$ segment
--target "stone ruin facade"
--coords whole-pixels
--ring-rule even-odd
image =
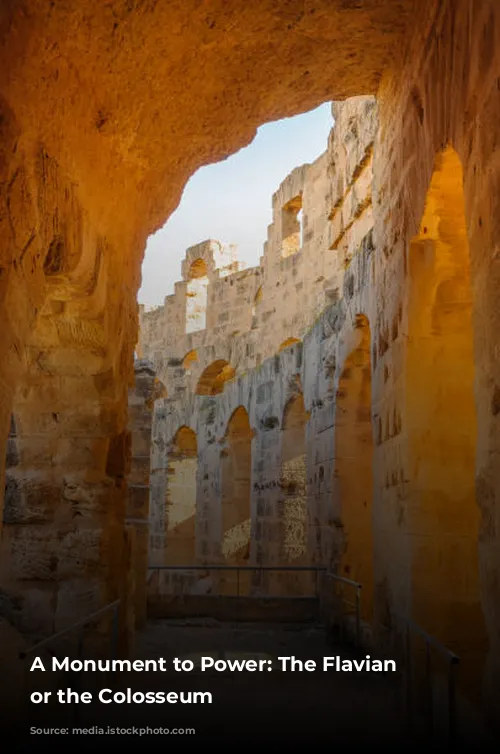
[[[356,529],[351,538],[366,554],[342,565],[344,575],[365,582],[367,612],[371,601],[371,557],[370,540],[372,508],[370,432],[370,355],[365,336],[368,327],[350,307],[358,307],[359,290],[369,290],[373,265],[372,156],[378,121],[376,98],[363,97],[332,105],[335,122],[326,151],[312,164],[298,167],[285,179],[273,197],[273,217],[259,267],[239,270],[234,248],[210,240],[188,249],[182,267],[183,279],[160,308],[140,312],[139,354],[151,360],[168,396],[156,403],[153,436],[150,513],[150,563],[177,566],[197,564],[277,565],[338,564],[345,545],[338,480],[342,461],[334,449],[335,432],[343,420],[338,416],[340,380],[346,381],[346,348],[363,355],[359,382],[354,374],[350,413],[346,426],[360,410],[356,402],[365,401],[364,433],[354,461],[351,472],[365,477],[366,488],[350,492],[360,510],[345,501],[344,506]],[[163,571],[157,588],[185,593],[207,588],[222,592],[225,574]],[[304,575],[285,573],[275,576],[256,572],[251,586],[248,574],[240,574],[241,589],[263,594],[279,587],[286,593],[305,592]],[[364,300],[362,309],[372,316],[373,301]],[[309,577],[308,589],[316,587]]]
[[[374,236],[374,146],[380,124],[376,98],[360,97],[333,105],[334,126],[325,152],[312,164],[295,168],[273,196],[273,219],[258,267],[240,270],[232,248],[210,240],[186,250],[182,280],[160,308],[140,312],[139,352],[152,362],[167,395],[155,405],[152,450],[150,513],[150,564],[177,566],[177,570],[158,571],[150,590],[164,594],[228,593],[235,586],[233,573],[182,570],[182,566],[219,564],[264,566],[325,565],[335,573],[363,584],[361,617],[379,644],[397,617],[391,605],[411,611],[418,621],[465,659],[463,672],[470,684],[479,685],[488,645],[480,599],[478,558],[479,515],[474,484],[475,457],[471,302],[461,163],[453,147],[445,146],[436,159],[420,223],[400,272],[411,277],[407,287],[382,294],[386,253],[377,254]],[[315,580],[301,573],[255,571],[239,575],[239,594],[313,594]],[[385,322],[374,336],[373,322]]]
[[[251,141],[258,125],[333,101],[369,94],[378,100],[371,164],[357,175],[363,157],[350,151],[364,133],[338,154],[330,188],[321,176],[333,153],[286,181],[259,274],[236,269],[230,250],[194,252],[205,264],[193,270],[189,259],[183,284],[192,295],[191,330],[184,338],[185,296],[171,340],[180,352],[157,354],[166,342],[163,311],[141,331],[169,393],[158,411],[150,486],[166,491],[164,459],[196,463],[201,484],[194,529],[179,520],[179,552],[191,542],[195,558],[297,558],[298,547],[284,548],[281,509],[305,496],[295,474],[306,468],[307,556],[363,573],[372,547],[372,569],[365,576],[374,625],[392,628],[398,615],[410,615],[425,629],[462,653],[471,686],[481,687],[485,706],[494,720],[500,694],[500,390],[499,350],[500,98],[500,9],[494,0],[371,0],[361,3],[327,0],[298,4],[256,0],[252,5],[222,2],[181,4],[87,0],[63,5],[23,0],[1,4],[0,17],[0,305],[1,309],[0,410],[3,503],[0,560],[1,612],[21,631],[51,633],[115,599],[121,599],[120,641],[125,652],[133,634],[143,582],[144,552],[129,506],[144,479],[138,449],[130,488],[132,442],[127,405],[138,333],[137,293],[145,241],[175,209],[188,178],[200,166],[226,157]],[[371,204],[357,218],[353,203],[371,170]],[[350,469],[360,446],[373,456],[372,476]],[[324,231],[324,270],[303,262]],[[207,294],[205,334],[225,327],[226,351],[198,329]],[[228,468],[250,457],[241,467],[240,489],[223,491]],[[243,513],[226,510],[224,499],[244,498],[250,483],[250,507]],[[200,375],[218,359],[222,368],[205,374],[204,391],[225,388],[214,395],[196,395]],[[368,517],[355,506],[365,498],[373,513],[371,532],[355,527]],[[157,555],[162,558],[169,529],[155,521]],[[297,248],[297,201],[302,186],[302,253]],[[286,448],[299,452],[305,435],[305,462],[293,464]],[[318,209],[306,205],[317,173]],[[221,530],[240,533],[225,550]],[[206,519],[207,510],[219,506],[221,523]],[[245,521],[256,527],[247,552]],[[191,350],[199,357],[185,370],[181,363]],[[293,528],[295,544],[302,529],[297,515]],[[272,330],[262,318],[274,308]],[[282,284],[298,307],[289,309]],[[227,307],[211,304],[215,291]],[[208,321],[228,311],[228,321]],[[204,405],[206,421],[194,421]]]

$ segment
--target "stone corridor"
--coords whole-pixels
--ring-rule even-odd
[[[500,9],[497,0],[231,1],[81,0],[74,3],[18,0],[0,4],[0,489],[4,491],[0,519],[0,613],[6,669],[20,645],[57,632],[110,603],[119,602],[118,642],[121,654],[132,653],[155,589],[165,596],[231,597],[232,579],[196,578],[182,566],[251,565],[258,574],[244,586],[249,600],[276,592],[290,599],[305,591],[300,579],[264,578],[260,566],[308,564],[327,569],[331,576],[363,582],[362,627],[370,647],[381,649],[395,640],[400,621],[412,622],[460,656],[460,691],[498,731],[500,694],[500,383],[499,353],[500,121]],[[223,159],[250,143],[260,125],[303,112],[330,101],[335,124],[321,157],[292,171],[271,196],[272,216],[259,265],[244,270],[233,247],[209,238],[188,249],[174,293],[150,313],[137,305],[145,244],[175,210],[188,179],[199,167]],[[323,731],[330,720],[324,694],[317,693]],[[1,679],[2,705],[8,704],[12,686]],[[151,565],[164,566],[163,579],[151,582]]]

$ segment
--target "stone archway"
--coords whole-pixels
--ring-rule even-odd
[[[182,361],[182,366],[188,373],[191,369],[193,364],[198,361],[198,352],[194,349],[187,352]]]
[[[166,537],[165,564],[172,565],[194,565],[196,558],[196,543],[195,530],[197,486],[197,440],[196,433],[188,427],[182,425],[176,433],[169,453],[168,466],[168,482],[166,500]]]
[[[225,382],[231,379],[235,376],[235,371],[231,365],[225,360],[220,359],[214,361],[204,369],[199,379],[196,390],[196,395],[216,395],[223,392]]]
[[[461,657],[461,677],[466,685],[475,685],[478,692],[487,645],[480,599],[478,548],[480,513],[476,500],[475,477],[477,422],[474,392],[475,370],[473,348],[472,312],[473,301],[461,162],[453,148],[448,147],[437,156],[418,235],[412,240],[409,253],[410,292],[406,370],[406,402],[410,485],[408,501],[408,533],[412,555],[411,578],[413,618]]]
[[[281,509],[281,564],[300,566],[306,564],[307,552],[307,490],[306,427],[309,416],[305,408],[302,392],[298,392],[290,398],[285,407],[282,420],[281,471],[280,485],[282,490]],[[284,573],[277,576],[277,583],[289,593],[306,593],[310,587],[310,579],[302,574]]]
[[[221,526],[222,532],[221,553],[225,563],[229,565],[248,565],[250,557],[251,513],[251,449],[253,434],[246,409],[240,405],[233,413],[228,423],[225,438],[225,446],[221,455]],[[240,593],[248,592],[250,581],[250,574],[242,574],[239,583]],[[229,574],[220,581],[228,588],[235,585],[234,575]]]

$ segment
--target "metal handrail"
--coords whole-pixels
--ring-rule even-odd
[[[253,571],[306,571],[315,572],[326,571],[328,568],[321,566],[265,566],[257,565],[253,566],[211,565],[176,565],[172,566],[166,565],[148,565],[148,570],[206,570]]]
[[[296,566],[284,565],[280,566],[252,565],[229,565],[225,564],[193,565],[156,565],[150,564],[147,570],[153,572],[160,571],[224,571],[235,572],[237,577],[236,596],[240,597],[240,572],[253,572],[257,573],[264,572],[306,572],[315,573],[315,596],[318,597],[318,581],[317,574],[328,569],[324,566]],[[268,595],[274,599],[284,599],[284,596],[276,595]],[[289,599],[294,599],[290,596]]]
[[[411,636],[412,632],[425,641],[425,671],[427,695],[428,733],[431,738],[434,734],[434,716],[431,648],[447,660],[448,666],[447,677],[448,699],[448,740],[450,747],[456,743],[457,735],[457,705],[456,692],[457,674],[460,658],[437,639],[423,629],[410,618],[396,616],[396,619],[405,624],[405,675],[407,720],[410,733],[413,729],[412,698],[412,669]]]
[[[333,580],[341,584],[345,584],[352,587],[356,590],[355,599],[354,603],[345,600],[342,592],[341,597],[345,604],[355,609],[356,631],[356,646],[361,646],[361,615],[360,608],[362,584],[358,582],[328,571],[325,575],[325,577]],[[341,632],[343,627],[341,623]]]
[[[29,648],[24,650],[19,653],[19,659],[23,660],[34,653],[76,630],[79,630],[78,641],[78,652],[77,657],[80,661],[83,655],[84,641],[84,634],[85,628],[107,613],[113,612],[110,645],[110,659],[115,659],[116,655],[118,635],[118,624],[120,600],[112,602],[66,628],[38,642]],[[72,707],[72,719],[74,725],[79,721],[80,713],[80,705],[75,703]],[[77,682],[77,690],[81,692],[81,680]],[[78,677],[80,680],[82,674],[78,673]]]
[[[459,664],[460,660],[459,656],[454,653],[433,636],[423,629],[410,618],[404,618],[405,621],[414,633],[419,635],[430,645],[434,647],[437,651],[450,660],[454,664]]]
[[[339,582],[345,583],[354,587],[358,589],[362,589],[362,584],[353,580],[345,578],[331,572],[327,572],[325,575],[329,578],[331,578]]]
[[[407,718],[410,731],[413,727],[412,700],[412,672],[411,637],[412,633],[424,640],[426,660],[425,664],[426,684],[428,697],[427,701],[430,737],[434,735],[434,722],[431,647],[448,662],[447,688],[448,692],[448,739],[450,746],[456,744],[457,734],[457,702],[456,693],[457,673],[461,658],[437,639],[422,628],[410,618],[395,615],[396,621],[405,625],[405,675]],[[356,642],[359,647],[361,642],[360,631],[360,593],[363,585],[357,582],[327,571],[325,577],[341,583],[344,583],[356,589],[356,600],[354,604],[343,600],[349,605],[356,608]]]
[[[92,613],[79,621],[41,641],[29,648],[19,653],[19,658],[24,659],[29,655],[50,644],[61,637],[79,628],[82,629],[107,612],[113,610],[112,652],[113,656],[116,648],[116,643],[118,624],[118,610],[121,600],[117,600]],[[83,645],[79,645],[79,649],[83,649]]]

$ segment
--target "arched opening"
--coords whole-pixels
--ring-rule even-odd
[[[304,405],[303,394],[299,392],[291,398],[285,406],[282,425],[282,459],[280,484],[282,492],[281,507],[282,549],[281,560],[283,564],[296,565],[304,565],[307,553],[307,488],[306,465],[306,425],[309,417]],[[303,593],[308,591],[310,578],[300,574],[285,573],[276,577],[282,589],[289,593]]]
[[[278,353],[279,353],[291,346],[295,344],[300,342],[300,340],[291,336],[284,341],[281,344],[278,349]]]
[[[281,216],[282,226],[282,257],[287,257],[296,253],[301,249],[302,239],[302,195],[300,194],[286,203],[282,208]]]
[[[340,558],[338,575],[362,583],[361,606],[361,617],[368,622],[372,621],[373,607],[373,540],[372,517],[373,481],[373,435],[371,417],[371,369],[370,346],[371,339],[369,322],[365,316],[359,315],[356,320],[357,347],[352,350],[347,359],[339,381],[336,398],[334,492],[340,503],[340,521],[343,538],[343,551]]]
[[[206,325],[206,315],[209,279],[206,263],[201,259],[196,259],[191,265],[189,270],[186,295],[186,333],[194,332],[205,329]]]
[[[235,377],[235,371],[227,361],[223,360],[216,360],[206,367],[199,379],[196,390],[196,394],[206,396],[216,395],[222,393],[224,389],[225,382]]]
[[[253,434],[246,409],[240,406],[234,412],[229,421],[225,437],[226,444],[221,456],[221,512],[222,536],[221,553],[227,563],[233,565],[247,565],[250,556],[251,512],[251,446]],[[239,594],[248,592],[250,577],[243,573],[239,580]],[[235,586],[235,577],[229,574],[220,581],[226,588]]]
[[[195,563],[196,553],[195,525],[196,515],[197,480],[197,440],[195,432],[188,427],[182,425],[177,432],[172,443],[168,457],[168,475],[166,505],[166,565],[189,565]]]
[[[188,277],[189,280],[201,279],[208,276],[208,272],[206,264],[204,260],[199,258],[194,260],[190,267]]]
[[[192,364],[198,361],[198,355],[196,350],[190,350],[185,356],[182,363],[183,368],[187,371],[191,369]]]
[[[410,486],[408,515],[410,540],[412,547],[412,617],[426,630],[437,637],[461,657],[460,676],[468,690],[479,685],[487,644],[480,599],[478,559],[478,538],[480,515],[475,495],[475,467],[477,424],[474,394],[474,366],[469,248],[465,212],[462,166],[457,153],[450,146],[437,156],[418,235],[412,240],[409,256],[410,286],[406,378],[406,398]]]

